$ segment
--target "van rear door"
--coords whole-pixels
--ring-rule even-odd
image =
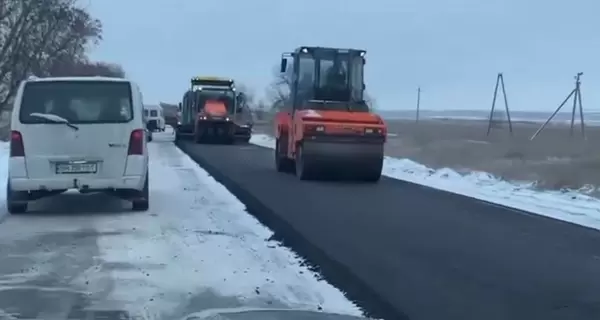
[[[81,176],[111,179],[123,177],[125,171],[130,135],[134,129],[131,87],[127,81],[90,81],[43,81],[27,83],[24,89],[19,115],[23,140],[28,177],[34,179],[58,178],[73,179]],[[67,124],[49,120],[32,114],[53,115],[68,120]]]

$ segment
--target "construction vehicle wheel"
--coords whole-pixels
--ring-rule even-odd
[[[201,131],[197,131],[195,132],[194,133],[194,142],[197,143],[201,143],[203,139],[203,135],[199,132]]]
[[[311,163],[307,158],[304,152],[302,145],[298,145],[296,152],[295,167],[296,174],[300,180],[311,180],[315,178],[315,164]]]
[[[289,159],[285,154],[281,154],[280,141],[279,139],[276,139],[274,155],[275,155],[275,162],[276,170],[279,172],[290,173],[294,172],[295,168],[295,164],[293,160]]]
[[[360,169],[356,171],[360,173],[360,178],[362,181],[374,183],[378,182],[380,179],[382,174],[383,160],[382,158],[381,161],[377,161],[364,166]]]

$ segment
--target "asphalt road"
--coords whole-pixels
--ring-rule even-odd
[[[248,205],[251,212],[274,229],[298,251],[320,266],[327,278],[376,314],[399,319],[465,320],[600,319],[600,232],[566,223],[391,179],[384,178],[376,185],[347,182],[306,182],[297,180],[294,176],[278,173],[274,170],[272,150],[250,145],[223,146],[201,145],[185,142],[179,146]]]

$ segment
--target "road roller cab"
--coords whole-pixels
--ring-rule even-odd
[[[380,116],[371,112],[363,97],[365,88],[363,74],[365,62],[365,50],[315,47],[301,47],[290,53],[284,53],[281,64],[281,71],[290,81],[290,95],[283,103],[283,108],[276,116],[276,144],[275,159],[277,170],[295,172],[302,179],[322,178],[332,173],[348,175],[367,181],[378,181],[381,175],[386,137],[386,125]]]

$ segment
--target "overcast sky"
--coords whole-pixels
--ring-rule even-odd
[[[600,1],[594,0],[333,0],[89,0],[91,10],[104,24],[104,41],[93,51],[93,58],[122,64],[130,77],[141,85],[146,103],[178,102],[188,86],[190,77],[200,75],[219,75],[232,77],[251,87],[260,96],[272,79],[274,66],[278,65],[281,53],[302,45],[314,45],[362,48],[367,50],[366,81],[368,89],[382,109],[414,109],[417,85],[423,86],[422,107],[429,109],[488,109],[491,103],[496,74],[504,71],[510,107],[514,109],[549,110],[556,108],[573,87],[573,77],[579,70],[584,72],[582,89],[584,109],[600,109]]]

